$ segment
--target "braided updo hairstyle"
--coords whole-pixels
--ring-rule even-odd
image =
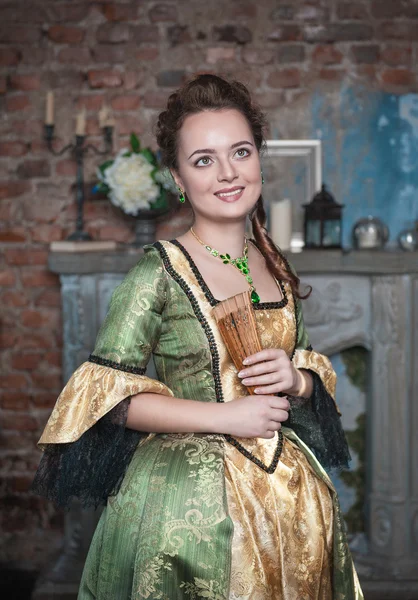
[[[160,113],[156,128],[156,137],[161,153],[161,158],[164,165],[171,170],[178,171],[178,134],[187,116],[204,111],[213,111],[225,109],[234,109],[239,111],[246,119],[251,129],[257,150],[260,152],[265,144],[264,133],[266,119],[260,108],[254,103],[246,86],[239,81],[229,81],[221,77],[209,73],[197,76],[186,83],[178,90],[169,96],[166,110]],[[300,280],[292,271],[287,262],[277,249],[265,227],[266,217],[261,194],[251,216],[254,236],[257,246],[263,255],[270,271],[277,279],[287,281],[291,286],[293,293],[299,298],[306,298],[299,293]]]

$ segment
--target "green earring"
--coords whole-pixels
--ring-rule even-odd
[[[265,182],[263,174],[263,172],[261,169],[261,179],[263,185]]]
[[[183,203],[185,202],[185,198],[183,190],[182,191],[180,187],[178,187],[179,195],[179,200],[182,204]]]

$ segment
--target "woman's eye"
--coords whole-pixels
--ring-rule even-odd
[[[246,148],[242,148],[238,150],[237,150],[236,154],[241,158],[248,156],[250,154],[249,150],[245,149]]]
[[[211,160],[209,157],[202,157],[202,158],[198,160],[195,164],[197,166],[206,166],[210,164]]]

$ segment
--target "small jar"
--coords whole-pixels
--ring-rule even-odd
[[[389,232],[388,228],[379,218],[370,215],[367,217],[361,219],[354,225],[352,233],[354,247],[357,249],[380,249],[384,247],[389,238]]]

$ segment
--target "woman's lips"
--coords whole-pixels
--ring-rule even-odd
[[[244,187],[236,187],[238,188],[233,188],[232,187],[230,191],[224,191],[215,193],[216,196],[223,201],[229,203],[234,202],[240,199],[245,189]]]

